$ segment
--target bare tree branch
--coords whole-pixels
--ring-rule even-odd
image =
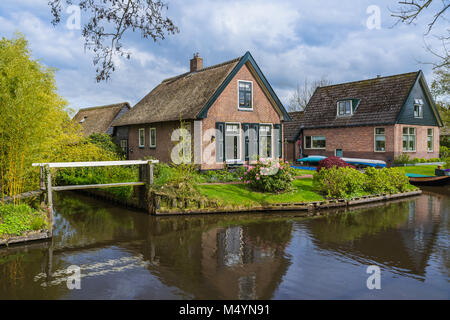
[[[391,10],[392,16],[398,19],[396,23],[413,24],[420,14],[424,12],[426,9],[430,9],[430,6],[433,0],[410,0],[408,1],[398,1],[399,6],[395,11]],[[425,63],[433,65],[433,69],[438,69],[449,65],[449,53],[447,47],[450,37],[448,36],[439,36],[438,39],[441,40],[442,46],[442,53],[439,53],[424,41],[426,50],[430,52],[434,57],[438,58],[439,62]],[[439,19],[445,19],[445,14],[450,5],[450,0],[441,0],[441,8],[435,13],[424,34],[424,36],[428,36]],[[450,35],[450,28],[446,30]]]
[[[163,16],[163,11],[168,9],[167,5],[160,0],[52,0],[48,2],[53,16],[52,24],[56,25],[61,22],[63,2],[67,5],[78,5],[82,11],[86,13],[89,18],[87,22],[83,25],[82,34],[85,40],[85,49],[92,50],[94,54],[93,62],[96,67],[96,81],[108,80],[115,69],[114,57],[123,57],[130,58],[131,53],[124,50],[121,41],[125,32],[129,30],[133,32],[140,31],[142,38],[150,38],[155,42],[159,40],[164,40],[166,34],[174,34],[180,31],[169,18]]]

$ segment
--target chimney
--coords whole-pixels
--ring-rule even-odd
[[[195,53],[193,57],[190,61],[190,72],[194,72],[199,70],[203,68],[203,60],[200,56],[199,58],[199,53]]]

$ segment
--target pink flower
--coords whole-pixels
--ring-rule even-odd
[[[260,180],[260,177],[256,177],[256,180]]]

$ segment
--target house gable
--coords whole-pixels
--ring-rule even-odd
[[[413,86],[411,88],[410,92],[403,105],[397,117],[396,123],[399,124],[417,125],[430,126],[442,126],[442,122],[434,102],[429,92],[428,87],[423,76],[422,72],[419,72],[417,79]],[[414,112],[414,104],[416,99],[421,99],[423,102],[423,116],[419,118],[415,117]]]
[[[252,74],[254,78],[258,83],[277,112],[282,120],[286,121],[290,121],[290,117],[272,88],[260,69],[256,62],[251,55],[250,52],[246,52],[246,54],[240,59],[238,63],[228,75],[205,105],[202,110],[198,113],[197,118],[205,118],[208,116],[208,112],[211,107],[242,68],[245,65]]]

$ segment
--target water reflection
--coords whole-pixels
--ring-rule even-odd
[[[0,249],[0,299],[97,299],[101,298],[132,299],[260,299],[283,298],[397,298],[412,293],[421,297],[449,298],[448,220],[450,199],[446,190],[432,189],[418,197],[384,205],[379,205],[314,219],[295,219],[295,214],[194,216],[178,217],[151,217],[141,213],[118,208],[113,205],[71,193],[64,194],[56,200],[55,232],[52,241]],[[374,296],[365,286],[366,276],[362,267],[375,263],[382,267],[384,289]],[[66,285],[67,275],[66,270],[69,265],[80,265],[82,277],[82,290],[69,290]]]

